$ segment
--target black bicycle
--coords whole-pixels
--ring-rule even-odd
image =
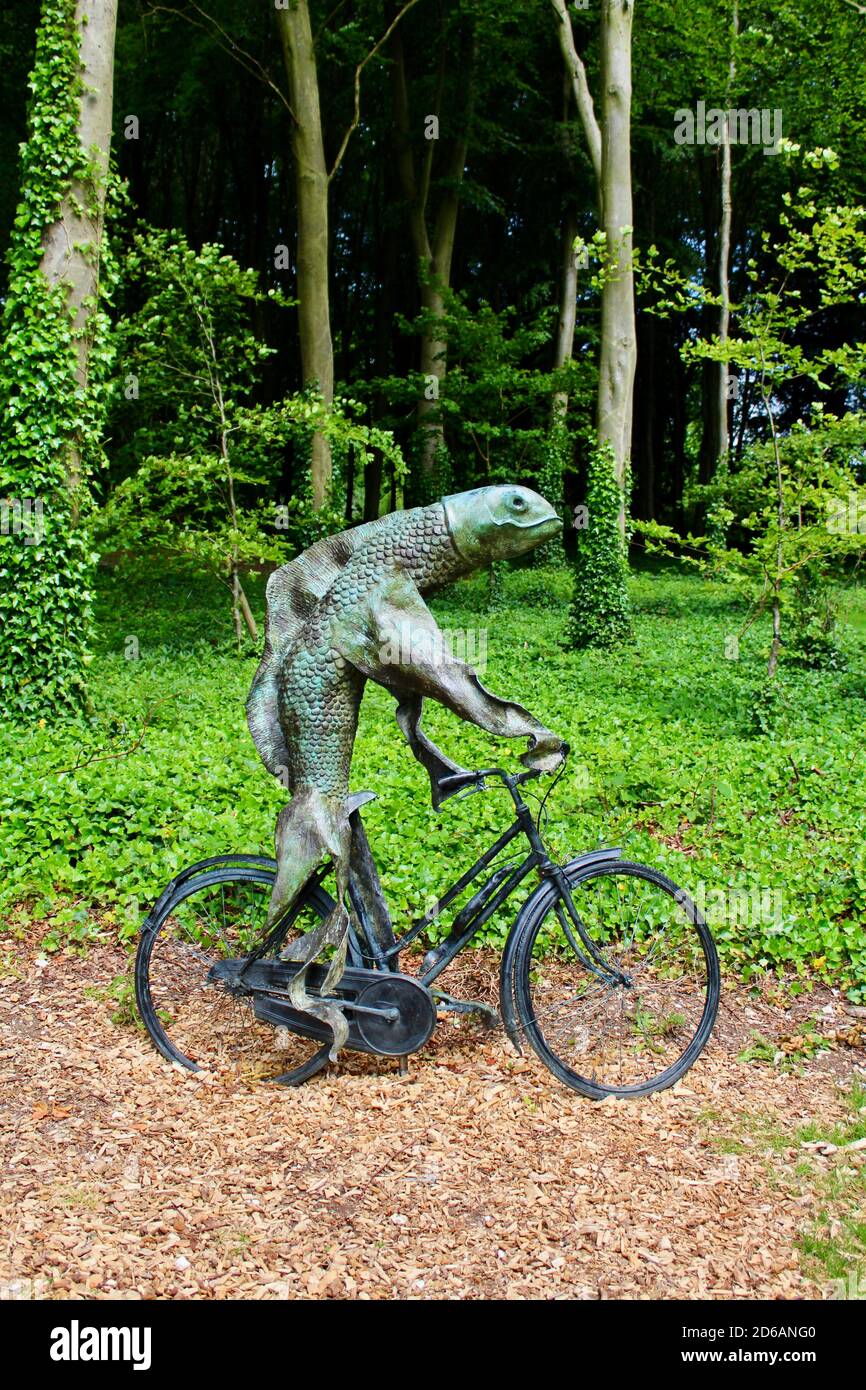
[[[480,1011],[491,1024],[500,1021],[494,1010],[432,990],[433,983],[531,874],[541,879],[515,917],[503,951],[500,972],[500,1020],[518,1053],[525,1038],[557,1078],[586,1097],[641,1096],[670,1086],[692,1066],[709,1040],[720,1000],[718,954],[706,924],[689,896],[658,870],[621,859],[619,849],[595,850],[558,865],[550,857],[520,786],[539,774],[491,768],[447,778],[442,787],[482,791],[495,778],[508,787],[517,814],[513,823],[399,940],[395,934],[358,809],[353,811],[350,892],[354,921],[350,930],[347,968],[335,991],[350,1024],[347,1049],[403,1059],[426,1044],[436,1024],[438,1007]],[[276,865],[272,859],[242,853],[203,861],[185,870],[167,886],[144,923],[134,972],[139,1012],[155,1044],[165,1058],[190,1070],[227,1067],[288,1085],[300,1085],[327,1065],[332,1032],[325,1023],[292,1007],[287,993],[298,964],[286,959],[288,943],[315,926],[334,906],[319,874],[284,918],[269,930],[264,927]],[[401,973],[398,956],[483,875],[483,882],[453,917],[448,935],[423,957],[417,974]],[[316,994],[326,975],[326,964],[311,967],[306,989]],[[521,835],[528,852],[500,857]]]

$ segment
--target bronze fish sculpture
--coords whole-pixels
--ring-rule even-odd
[[[334,862],[337,905],[322,925],[288,949],[287,956],[302,963],[289,991],[294,1006],[326,1021],[334,1032],[332,1059],[346,1040],[348,1026],[338,1001],[306,994],[306,969],[327,946],[335,947],[320,995],[330,994],[344,970],[349,917],[346,905],[351,835],[350,814],[373,794],[349,794],[349,775],[363,689],[368,678],[387,688],[398,700],[397,721],[410,747],[430,775],[434,806],[447,798],[440,779],[462,770],[429,740],[421,729],[423,700],[430,697],[491,734],[531,740],[521,760],[543,770],[553,770],[561,760],[562,741],[520,705],[497,697],[481,684],[473,668],[453,655],[421,594],[498,560],[517,557],[556,535],[562,521],[540,495],[521,486],[496,485],[449,496],[431,505],[398,512],[322,540],[271,575],[267,585],[267,622],[264,652],[246,706],[252,737],[267,769],[280,777],[293,796],[276,823],[277,872],[269,909],[269,925],[286,913],[323,861]]]

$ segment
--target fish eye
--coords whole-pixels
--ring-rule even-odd
[[[514,510],[519,512],[525,510],[527,505],[526,500],[518,494],[511,499],[511,505]]]

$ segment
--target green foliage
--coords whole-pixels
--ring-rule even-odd
[[[571,464],[572,450],[572,436],[566,423],[558,417],[541,444],[537,486],[538,492],[564,515],[564,477]],[[564,563],[565,556],[563,540],[561,534],[532,554],[536,566],[546,567]]]
[[[237,585],[240,566],[284,561],[323,535],[343,528],[343,516],[332,504],[313,512],[308,482],[284,503],[274,503],[288,446],[306,455],[315,430],[327,436],[337,457],[351,452],[362,468],[370,449],[379,449],[401,476],[402,458],[389,433],[359,423],[357,402],[339,399],[330,410],[314,392],[298,393],[267,407],[254,400],[262,367],[275,351],[261,342],[253,331],[253,310],[264,303],[286,304],[275,291],[261,292],[256,272],[242,269],[220,246],[207,244],[196,252],[179,232],[144,230],[135,237],[126,265],[127,278],[141,294],[140,308],[122,321],[118,331],[119,376],[113,414],[129,439],[125,454],[134,468],[111,493],[99,518],[98,533],[105,548],[141,554],[151,547],[193,562],[199,569]]]
[[[257,340],[251,326],[251,310],[263,299],[255,272],[244,270],[216,244],[193,250],[180,233],[148,230],[137,234],[126,262],[126,274],[143,295],[140,309],[122,322],[117,336],[121,368],[115,413],[139,415],[131,434],[131,454],[140,464],[111,494],[99,520],[99,534],[107,547],[140,553],[154,546],[187,558],[225,580],[236,578],[240,563],[280,558],[274,531],[274,510],[263,499],[271,494],[269,475],[286,441],[284,423],[277,410],[256,408],[249,403],[261,367],[273,351]]]
[[[485,685],[517,698],[570,742],[574,752],[547,809],[545,836],[558,859],[604,844],[622,846],[625,856],[659,866],[704,905],[728,972],[748,977],[776,970],[807,985],[816,976],[866,998],[866,861],[858,828],[866,819],[866,790],[861,765],[866,669],[866,605],[861,592],[845,599],[838,636],[849,664],[845,673],[789,667],[774,687],[785,690],[785,719],[747,739],[750,703],[761,676],[764,632],[750,628],[732,660],[727,638],[742,623],[743,607],[732,586],[667,568],[635,574],[630,582],[636,645],[614,651],[574,651],[561,645],[570,602],[567,572],[528,569],[503,576],[501,609],[487,612],[485,575],[454,586],[434,602],[439,623],[452,631],[482,627],[488,635]],[[212,578],[149,557],[140,569],[99,574],[99,642],[92,670],[96,709],[92,721],[28,731],[0,725],[0,852],[5,868],[0,894],[3,927],[13,945],[17,903],[48,926],[49,945],[87,944],[113,911],[119,933],[129,938],[168,878],[196,859],[234,849],[271,853],[274,820],[286,794],[262,767],[246,729],[243,707],[257,658],[236,658],[231,621]],[[394,721],[393,697],[371,683],[364,698],[351,784],[378,792],[364,816],[398,926],[408,923],[511,820],[506,796],[497,792],[431,807],[426,773],[410,756]],[[518,765],[519,743],[492,739],[431,702],[424,717],[431,736],[465,766]],[[485,941],[500,944],[511,918],[500,915],[486,930]],[[256,616],[263,612],[263,579],[246,580]],[[131,635],[139,640],[139,659],[127,659]],[[528,606],[528,596],[544,592],[547,602]]]
[[[588,525],[579,532],[574,592],[569,633],[575,647],[613,648],[631,640],[632,628],[627,585],[628,570],[625,543],[619,527],[621,492],[615,475],[612,451],[608,445],[594,448],[590,459],[586,497]]]
[[[441,384],[438,408],[444,427],[449,453],[449,483],[465,488],[480,482],[526,482],[538,488],[556,506],[562,501],[562,472],[570,452],[570,434],[565,425],[550,429],[551,399],[555,392],[567,392],[572,399],[572,417],[584,422],[588,419],[593,381],[586,366],[572,361],[554,372],[538,364],[548,356],[555,309],[551,303],[525,303],[519,312],[512,304],[498,311],[483,299],[473,308],[466,295],[442,286],[441,291],[446,311],[441,318],[423,310],[414,321],[399,320],[405,333],[434,335],[447,344],[447,372]],[[396,406],[410,407],[424,388],[423,377],[375,379],[366,389],[384,392]]]
[[[755,687],[748,708],[749,732],[769,737],[773,736],[786,709],[786,702],[780,682],[762,677]]]
[[[89,535],[89,480],[102,461],[100,441],[111,355],[103,309],[97,305],[86,328],[91,345],[86,390],[77,383],[75,333],[63,286],[50,290],[40,268],[45,230],[55,221],[63,198],[73,186],[93,202],[101,193],[98,168],[79,144],[80,59],[74,0],[45,0],[31,77],[27,140],[21,154],[21,196],[8,253],[9,289],[3,312],[0,364],[0,497],[41,515],[37,527],[22,531],[5,524],[0,535],[0,712],[23,719],[45,709],[75,711],[85,700],[84,669],[88,660],[94,556]],[[102,251],[100,294],[106,300],[113,279],[110,258]]]
[[[736,366],[741,382],[751,380],[761,409],[741,461],[721,467],[711,484],[692,489],[691,499],[707,506],[708,534],[700,543],[714,569],[739,583],[758,614],[768,607],[776,612],[779,637],[771,646],[767,672],[773,677],[784,641],[795,659],[820,664],[838,660],[831,637],[833,617],[828,595],[849,560],[866,550],[866,525],[859,526],[860,514],[866,519],[866,489],[861,485],[866,463],[866,416],[854,409],[839,418],[824,406],[829,393],[849,392],[853,401],[866,379],[866,341],[852,340],[840,345],[823,345],[814,327],[828,312],[863,302],[866,291],[866,207],[824,202],[812,187],[803,185],[783,195],[778,234],[763,233],[763,261],[748,260],[749,291],[734,311],[735,331],[725,343],[701,338],[685,344],[683,356]],[[718,300],[669,266],[662,272],[645,268],[645,284],[657,289],[656,311],[665,314]],[[809,381],[816,397],[809,416],[782,433],[776,421],[779,402],[794,383]],[[802,154],[802,162],[812,170],[834,169],[838,161],[830,149]],[[732,528],[739,534],[739,547],[726,548]],[[787,146],[791,159],[800,155],[799,147]]]
[[[225,412],[232,416],[240,403],[250,403],[262,370],[275,351],[261,342],[253,331],[254,314],[268,304],[287,305],[275,291],[266,294],[260,290],[257,273],[243,268],[217,244],[206,244],[196,251],[180,231],[143,228],[135,234],[123,265],[125,288],[138,307],[119,322],[117,336],[118,379],[112,404],[112,426],[130,439],[129,452],[133,460],[195,448],[218,449],[222,427],[219,396],[222,390]]]
[[[840,601],[837,591],[827,580],[822,568],[808,562],[797,573],[790,610],[792,639],[788,643],[788,658],[805,666],[829,670],[844,670],[845,659],[839,645],[836,630]]]

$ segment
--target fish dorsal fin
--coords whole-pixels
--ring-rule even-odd
[[[285,652],[293,643],[299,631],[328,592],[354,553],[381,525],[381,519],[357,527],[345,532],[325,537],[293,560],[272,573],[266,587],[267,617],[267,640],[273,652]]]
[[[267,614],[264,652],[247,701],[247,718],[254,742],[268,770],[274,773],[289,765],[289,756],[279,724],[277,697],[277,677],[281,664],[293,646],[302,629],[355,552],[391,518],[384,517],[344,532],[323,538],[295,559],[273,572],[268,579],[266,590]]]

